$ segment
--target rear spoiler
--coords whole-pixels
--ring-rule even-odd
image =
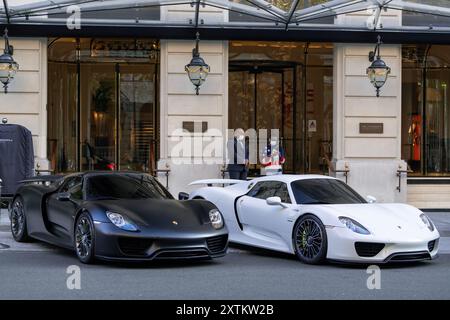
[[[215,185],[232,185],[240,183],[246,182],[245,180],[229,179],[205,179],[201,180],[198,180],[194,181],[189,184],[190,186],[195,185],[206,185],[210,186]]]
[[[41,184],[49,183],[53,183],[58,181],[64,178],[64,176],[62,175],[45,175],[41,176],[37,176],[29,178],[19,181],[20,184],[37,183],[43,183]]]

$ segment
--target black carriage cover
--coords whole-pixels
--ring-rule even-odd
[[[34,155],[31,131],[22,126],[14,124],[0,124],[0,178],[3,179],[1,193],[3,195],[13,195],[17,189],[20,181],[33,176],[34,174]]]

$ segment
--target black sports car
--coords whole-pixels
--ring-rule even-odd
[[[25,180],[15,195],[9,209],[11,220],[11,231],[16,241],[23,242],[33,238],[74,250],[82,263],[92,263],[95,258],[107,260],[141,260],[164,259],[211,258],[225,256],[228,244],[228,233],[221,214],[211,202],[200,200],[190,200],[184,201],[174,200],[170,193],[155,179],[147,174],[131,172],[87,172],[61,176],[43,176]]]

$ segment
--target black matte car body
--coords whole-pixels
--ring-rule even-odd
[[[91,263],[94,259],[135,261],[159,259],[188,259],[213,258],[225,256],[228,243],[228,232],[225,225],[220,230],[213,227],[209,213],[216,208],[211,202],[200,200],[191,200],[183,201],[175,200],[165,188],[150,175],[132,172],[87,172],[61,176],[43,176],[25,180],[17,192],[10,206],[11,228],[14,238],[18,241],[26,241],[30,238],[36,239],[66,248],[74,250],[82,262]],[[159,191],[158,198],[123,198],[119,196],[112,198],[92,198],[93,182],[102,179],[111,179],[112,174],[114,179],[131,179],[154,184]],[[134,223],[138,230],[134,231],[124,230],[112,223],[105,212],[114,212],[119,213]],[[91,245],[89,259],[82,259],[81,247],[90,241]],[[70,185],[78,186],[77,189],[70,190]],[[92,234],[85,236],[86,230]]]

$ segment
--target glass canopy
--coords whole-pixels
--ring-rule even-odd
[[[0,4],[0,25],[65,25],[69,17],[75,12],[81,12],[81,26],[133,26],[158,25],[162,27],[179,26],[199,28],[216,26],[221,28],[234,27],[289,29],[327,28],[343,30],[347,29],[358,30],[409,30],[450,32],[450,0],[444,0],[33,0],[2,0]],[[402,12],[401,26],[388,23],[383,24],[384,17],[391,13]],[[363,16],[364,22],[354,23],[352,19],[338,19],[350,14]]]

